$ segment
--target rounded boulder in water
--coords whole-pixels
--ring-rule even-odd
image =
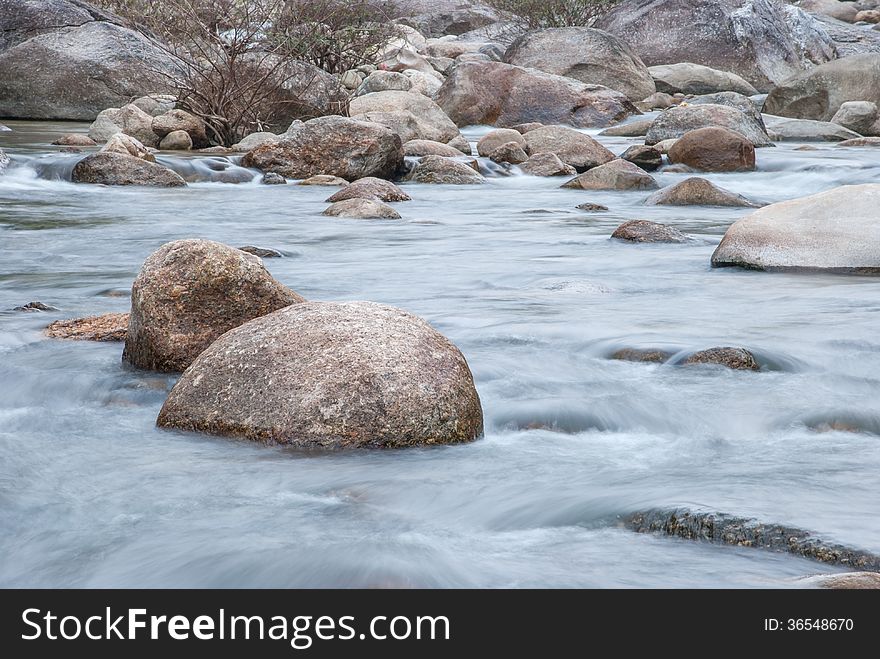
[[[132,306],[123,359],[136,367],[165,372],[182,371],[221,334],[246,322],[292,304],[303,302],[303,298],[274,279],[256,256],[223,244],[207,240],[187,239],[166,243],[147,258],[132,287]]]
[[[458,348],[422,319],[397,308],[368,302],[308,302],[291,306],[238,327],[218,339],[193,362],[173,388],[157,419],[158,426],[309,448],[391,448],[469,442],[481,436],[483,429],[482,409],[469,366]]]

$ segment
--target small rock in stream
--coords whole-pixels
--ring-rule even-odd
[[[129,313],[110,313],[101,315],[74,319],[60,320],[53,322],[46,328],[45,332],[50,338],[63,339],[97,341],[102,342],[125,341],[129,322]]]
[[[280,258],[284,256],[280,251],[269,248],[265,248],[249,245],[248,245],[237,248],[240,250],[252,254],[261,258]]]
[[[59,311],[58,308],[50,306],[38,301],[33,301],[26,304],[14,307],[13,311],[31,312],[46,311]]]

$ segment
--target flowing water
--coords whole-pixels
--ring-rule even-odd
[[[203,182],[168,190],[73,185],[65,180],[77,157],[47,145],[56,137],[84,125],[13,122],[0,144],[13,158],[13,168],[0,179],[0,311],[38,299],[59,312],[0,312],[0,586],[361,587],[786,587],[805,575],[835,570],[791,556],[636,534],[620,527],[619,515],[669,505],[715,510],[808,529],[837,542],[880,553],[880,396],[880,289],[876,278],[769,273],[709,268],[710,255],[728,226],[748,209],[645,207],[646,193],[560,190],[561,179],[495,175],[484,186],[405,185],[414,201],[397,204],[403,221],[368,221],[321,217],[332,188]],[[132,370],[120,363],[121,345],[49,340],[40,331],[52,319],[128,310],[130,285],[145,257],[166,241],[189,237],[276,248],[285,258],[265,260],[273,275],[309,299],[370,300],[399,306],[424,317],[461,347],[474,373],[486,417],[486,437],[469,445],[396,451],[305,454],[233,440],[155,429],[155,417],[175,378]],[[845,184],[877,181],[880,151],[822,145],[808,152],[786,145],[758,150],[758,172],[706,176],[724,187],[764,203],[798,197]],[[686,351],[722,345],[752,348],[764,367],[760,373],[615,362],[607,356],[619,347],[657,347]],[[684,245],[632,245],[608,239],[618,223],[637,218],[668,222],[696,238]],[[162,161],[203,180],[222,167],[173,157]],[[850,419],[869,432],[813,431],[816,420]],[[574,207],[589,200],[611,209],[589,214]],[[616,153],[638,140],[604,139]],[[657,174],[664,186],[687,175]],[[250,173],[230,166],[227,175],[250,179]]]

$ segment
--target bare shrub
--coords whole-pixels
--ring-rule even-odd
[[[516,16],[530,29],[581,26],[590,26],[598,18],[614,6],[618,0],[486,0],[486,4],[500,11],[508,12]]]

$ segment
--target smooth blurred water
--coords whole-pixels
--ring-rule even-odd
[[[52,313],[0,312],[0,586],[63,586],[720,587],[791,586],[796,577],[833,570],[793,557],[635,534],[617,527],[616,516],[639,509],[686,504],[810,529],[831,540],[880,553],[880,437],[871,433],[815,432],[804,424],[812,418],[854,415],[876,430],[880,421],[879,280],[865,277],[777,274],[710,268],[709,258],[725,229],[748,209],[645,207],[646,192],[592,192],[558,189],[563,180],[521,176],[494,177],[484,186],[405,185],[414,201],[396,204],[403,221],[338,219],[320,215],[333,188],[204,182],[173,190],[98,187],[38,178],[71,168],[77,157],[48,146],[54,137],[84,125],[12,123],[0,141],[15,165],[0,181],[0,311],[37,299],[61,309]],[[276,248],[286,257],[265,260],[273,275],[309,299],[371,300],[400,306],[424,317],[461,347],[473,370],[486,415],[486,437],[470,445],[399,451],[306,455],[240,441],[156,430],[155,417],[175,378],[135,371],[120,364],[121,345],[48,340],[40,332],[52,319],[127,310],[127,290],[146,256],[165,242],[188,236]],[[880,150],[820,146],[809,152],[791,144],[758,150],[758,173],[707,175],[715,183],[758,201],[770,202],[879,178]],[[755,351],[766,368],[760,373],[628,363],[606,359],[619,347],[658,347],[686,351],[720,345],[744,346]],[[685,245],[632,245],[608,239],[617,224],[639,218],[671,223],[697,239]],[[606,213],[584,213],[574,207],[589,200],[610,207]],[[639,140],[600,138],[616,153]],[[687,176],[660,173],[663,186]]]

